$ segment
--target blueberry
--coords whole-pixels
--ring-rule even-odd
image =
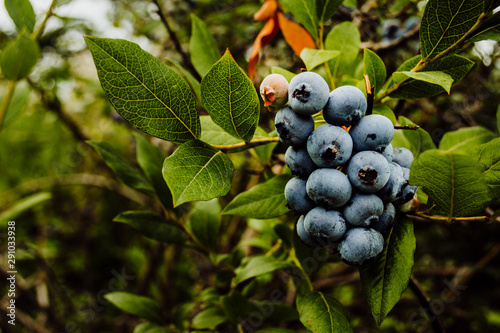
[[[288,99],[288,88],[289,84],[285,77],[280,74],[270,74],[264,78],[260,86],[260,93],[266,107],[270,110],[280,109],[282,107],[287,103]]]
[[[352,154],[353,144],[349,133],[340,127],[328,124],[325,124],[314,130],[307,140],[307,150],[314,163],[320,167],[335,167],[346,163]]]
[[[382,155],[386,158],[389,163],[393,161],[394,155],[394,149],[392,145],[393,144],[389,144],[382,153]]]
[[[285,162],[290,169],[293,174],[298,176],[301,178],[306,179],[313,171],[317,169],[316,164],[312,160],[309,155],[306,148],[290,146],[286,151],[285,156]]]
[[[304,215],[301,215],[298,220],[296,225],[296,229],[298,237],[306,244],[312,247],[316,247],[320,245],[315,241],[315,240],[304,228]]]
[[[403,147],[397,147],[395,148],[394,149],[394,155],[393,162],[394,162],[405,168],[410,168],[411,165],[414,159],[414,156],[412,152],[408,149]]]
[[[355,226],[362,226],[366,227],[377,221],[384,210],[384,204],[381,199],[377,196],[373,194],[364,194],[358,193],[351,198],[344,208],[343,214],[345,219],[350,225]]]
[[[326,208],[333,208],[340,207],[347,203],[351,196],[352,190],[351,185],[345,174],[335,169],[322,168],[314,171],[309,177],[306,184],[307,193],[311,199],[317,203],[317,204]]]
[[[382,41],[387,42],[389,42],[402,36],[404,33],[402,29],[400,29],[400,21],[396,19],[386,19],[382,24]]]
[[[417,192],[418,186],[406,185],[408,186],[405,186],[401,194],[394,202],[394,204],[399,205],[403,205],[408,202],[412,200]]]
[[[314,130],[314,121],[312,116],[298,114],[292,110],[288,105],[278,111],[275,117],[275,127],[281,142],[286,145],[299,146],[305,146],[308,137]]]
[[[395,221],[396,217],[396,210],[393,204],[391,203],[386,203],[383,213],[380,215],[378,221],[372,223],[370,227],[378,231],[383,234],[387,233],[391,228]]]
[[[289,180],[285,187],[284,194],[287,201],[288,207],[294,211],[299,214],[305,214],[316,206],[314,202],[308,197],[306,189],[306,180],[296,177]]]
[[[377,256],[382,252],[384,245],[384,238],[379,232],[373,229],[357,228],[353,228],[348,231],[345,236],[345,239],[340,243],[338,248],[341,259],[351,264],[360,265],[364,263],[364,262]]]
[[[405,33],[408,32],[418,25],[420,22],[420,18],[417,16],[410,16],[410,17],[406,19],[404,23],[405,27]]]
[[[352,127],[349,133],[353,141],[355,151],[374,150],[380,152],[384,151],[386,147],[390,144],[394,136],[394,127],[391,121],[385,116],[377,114],[372,114],[361,118],[359,122]]]
[[[388,181],[390,176],[390,169],[389,164],[386,159],[382,154],[372,151],[364,151],[356,154],[352,157],[347,169],[347,174],[353,187],[364,193],[375,193],[384,187]]]
[[[393,202],[402,196],[404,188],[408,185],[408,181],[405,179],[403,171],[401,167],[397,163],[393,162],[389,164],[390,168],[390,175],[389,179],[385,185],[381,190],[376,193],[384,202]]]
[[[342,238],[346,231],[346,223],[340,212],[333,210],[327,210],[321,207],[316,207],[307,213],[304,219],[304,229],[315,239],[326,246],[331,245]]]
[[[353,124],[360,120],[365,115],[367,107],[367,101],[362,91],[357,87],[347,85],[349,86],[342,86],[335,89],[329,94],[329,98],[327,103],[323,110],[323,114],[324,118],[328,123],[339,126],[348,126]]]
[[[312,72],[302,72],[291,79],[288,92],[288,96],[289,104],[295,112],[306,115],[312,115],[322,110],[328,101],[329,89],[328,85],[324,79],[319,74]]]

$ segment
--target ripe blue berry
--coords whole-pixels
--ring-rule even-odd
[[[304,228],[314,239],[319,240],[325,245],[330,244],[339,240],[343,237],[346,231],[346,223],[340,212],[333,210],[327,210],[321,207],[316,207],[307,213],[304,219]]]
[[[385,185],[381,190],[376,193],[384,202],[393,202],[402,196],[404,188],[407,186],[408,182],[405,178],[402,169],[397,163],[393,162],[389,164],[390,168],[390,175],[389,179]]]
[[[276,112],[275,121],[275,127],[281,142],[286,145],[299,146],[305,146],[308,137],[314,130],[314,119],[310,116],[299,114],[293,111],[289,105],[288,105]]]
[[[372,223],[370,227],[378,231],[382,234],[384,234],[388,232],[394,223],[396,218],[396,210],[393,204],[391,203],[386,203],[383,213],[380,215],[378,221]]]
[[[320,245],[315,241],[315,240],[304,228],[304,215],[301,215],[298,220],[296,225],[296,229],[298,237],[306,244],[312,247],[316,247]]]
[[[352,187],[347,177],[341,172],[335,169],[322,168],[314,171],[309,177],[306,184],[307,193],[311,199],[321,206],[327,208],[333,208],[340,207],[347,203],[351,196],[352,192]]]
[[[289,104],[295,112],[306,115],[312,115],[322,110],[328,101],[329,89],[328,85],[324,79],[319,74],[312,72],[303,72],[293,77],[290,82],[288,93]]]
[[[288,207],[294,211],[299,214],[305,214],[316,206],[314,202],[308,197],[306,189],[306,180],[296,177],[288,181],[285,187],[284,194],[287,201]]]
[[[352,185],[354,187],[360,191],[366,193],[375,193],[384,187],[389,179],[390,175],[390,169],[389,164],[384,156],[379,153],[372,151],[362,151],[353,156],[347,168],[347,174]]]
[[[364,194],[358,193],[351,198],[344,208],[343,214],[345,219],[350,225],[357,226],[361,226],[366,227],[377,221],[384,210],[384,205],[381,199],[377,196],[373,194]]]
[[[348,231],[345,236],[345,239],[340,243],[338,248],[341,259],[351,264],[357,265],[361,265],[368,260],[376,257],[382,252],[384,245],[384,238],[379,232],[373,229],[357,228],[353,228]]]
[[[328,123],[339,126],[348,126],[353,124],[360,120],[365,114],[367,107],[367,101],[362,91],[358,88],[354,86],[342,86],[335,89],[329,94],[329,98],[327,103],[323,110],[323,114],[324,118]]]
[[[290,146],[286,151],[285,156],[285,161],[286,165],[291,169],[292,174],[299,176],[301,178],[306,179],[312,172],[318,168],[316,164],[312,160],[309,155],[306,148]]]
[[[380,152],[384,151],[386,147],[390,144],[394,136],[394,127],[391,121],[385,116],[377,114],[372,114],[361,118],[359,122],[352,127],[349,133],[353,141],[355,151],[374,150]]]
[[[413,153],[409,150],[407,148],[401,147],[397,147],[395,148],[394,149],[394,155],[393,162],[394,162],[405,168],[410,168],[411,165],[414,159]]]
[[[392,145],[393,144],[389,144],[382,153],[382,155],[386,158],[389,163],[393,161],[394,155],[394,149]]]
[[[314,163],[320,167],[335,167],[346,163],[352,154],[353,144],[349,133],[340,127],[328,124],[325,124],[314,130],[307,140],[307,150]]]

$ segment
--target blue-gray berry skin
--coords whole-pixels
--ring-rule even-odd
[[[335,89],[329,94],[329,98],[327,103],[323,110],[323,117],[329,124],[340,126],[349,126],[357,122],[365,115],[367,107],[367,101],[362,91],[358,87],[348,85],[346,86],[342,86]]]
[[[298,237],[307,245],[311,247],[316,247],[321,246],[315,240],[304,228],[304,220],[305,216],[301,215],[298,220],[296,225],[296,229]]]
[[[293,174],[299,176],[300,178],[307,179],[312,172],[318,168],[316,164],[312,160],[308,153],[306,148],[300,147],[291,146],[286,150],[285,157],[285,162],[290,169]]]
[[[321,207],[316,207],[307,213],[304,219],[304,229],[315,239],[326,245],[331,245],[341,239],[344,235],[346,231],[346,223],[341,213],[335,210],[327,210]]]
[[[410,168],[411,165],[414,159],[413,153],[409,150],[407,148],[401,147],[397,147],[395,148],[394,149],[394,155],[393,162],[394,162],[405,168]]]
[[[378,220],[380,215],[382,215],[384,208],[384,203],[379,197],[374,194],[366,194],[358,193],[351,197],[351,198],[344,208],[343,213],[345,219],[350,225],[354,226],[367,227]]]
[[[346,234],[344,240],[340,243],[338,248],[341,259],[350,264],[357,265],[361,265],[367,261],[376,257],[382,252],[384,245],[384,239],[381,233],[373,229],[357,228],[352,228]]]
[[[322,110],[328,101],[329,91],[330,91],[327,83],[320,75],[314,72],[302,72],[291,79],[288,92],[288,96],[289,104],[295,112],[306,115],[312,115]]]
[[[289,180],[285,187],[284,194],[287,201],[288,207],[298,214],[305,214],[317,205],[308,197],[306,189],[306,180],[296,177]]]
[[[393,144],[389,144],[382,153],[382,155],[386,158],[389,163],[393,161],[394,155],[394,149],[392,145]]]
[[[305,146],[309,135],[314,131],[314,120],[311,116],[299,114],[293,111],[289,105],[287,105],[278,111],[275,117],[275,128],[281,142],[289,146]]]
[[[354,155],[349,163],[347,170],[347,174],[353,187],[364,193],[375,193],[384,187],[388,181],[390,176],[390,166],[385,157],[381,154],[374,151],[363,151]]]
[[[401,167],[402,169],[404,178],[408,181],[409,181],[410,171],[410,169],[406,167]]]
[[[377,114],[372,114],[361,118],[357,124],[353,125],[349,133],[351,135],[353,142],[355,151],[375,150],[373,151],[383,152],[385,149],[391,142],[394,136],[394,127],[391,121],[385,116]]]
[[[346,204],[350,198],[352,193],[352,189],[351,184],[345,174],[335,169],[321,168],[314,171],[309,177],[306,184],[307,193],[311,199],[321,206],[327,208],[335,208],[340,207]]]
[[[401,194],[394,202],[394,204],[399,205],[403,205],[408,202],[412,200],[417,192],[418,186],[406,185],[408,186],[405,186]]]
[[[353,146],[352,140],[348,132],[340,127],[328,124],[320,126],[312,132],[307,141],[307,150],[314,163],[320,167],[329,167],[331,168],[339,166],[347,162],[352,154]]]
[[[402,196],[404,188],[408,185],[408,181],[405,179],[403,171],[401,167],[397,163],[393,162],[389,164],[390,168],[390,175],[389,179],[386,184],[381,190],[376,193],[384,202],[393,202]]]
[[[385,206],[383,213],[380,215],[378,221],[372,223],[370,227],[378,231],[382,234],[385,234],[390,230],[394,223],[396,219],[396,210],[393,204],[391,203],[386,203]]]

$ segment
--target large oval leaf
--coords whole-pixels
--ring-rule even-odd
[[[200,75],[202,77],[208,72],[213,64],[219,60],[220,56],[216,41],[209,31],[205,23],[195,15],[191,13],[192,29],[190,43],[190,53],[191,61],[196,70]]]
[[[161,310],[157,302],[147,297],[140,296],[125,292],[112,292],[105,295],[104,294],[104,298],[120,309],[128,313],[138,316],[142,318],[158,324],[164,324],[165,322],[161,314]]]
[[[86,36],[85,40],[92,54],[99,78],[102,87],[116,111],[129,122],[140,130],[153,136],[179,144],[199,137],[201,130],[195,97],[186,81],[178,74],[149,53],[143,50],[136,44],[125,40],[92,37]]]
[[[0,66],[6,79],[13,81],[18,81],[30,73],[40,57],[40,50],[38,44],[30,35],[26,30],[23,30],[16,38],[5,47],[0,56]]]
[[[246,142],[251,140],[257,127],[259,118],[260,104],[258,95],[252,83],[243,71],[237,64],[228,50],[227,50],[223,57],[215,64],[212,67],[202,80],[201,85],[202,103],[203,107],[207,110],[215,124],[219,126],[231,135]]]
[[[359,269],[364,293],[369,304],[376,323],[379,327],[389,312],[399,300],[407,286],[411,275],[414,262],[414,254],[416,243],[411,221],[406,217],[397,221],[387,238],[385,247],[383,251],[376,260]]]
[[[479,146],[472,150],[471,154],[480,163],[484,178],[487,185],[489,189],[492,198],[500,198],[500,137],[488,143]]]
[[[7,11],[17,27],[18,31],[20,31],[25,27],[29,32],[33,32],[36,18],[33,8],[29,0],[5,0],[5,7]]]
[[[231,180],[234,170],[234,166],[227,156],[222,152],[203,142],[198,140],[191,140],[180,146],[172,155],[165,159],[163,166],[163,176],[172,192],[175,207],[185,202],[199,200],[208,200],[225,195],[229,190],[231,186]]]
[[[474,127],[461,128],[455,131],[445,133],[439,145],[440,150],[461,152],[466,154],[476,147],[480,145],[489,142],[497,136],[495,134],[483,127],[476,126]]]

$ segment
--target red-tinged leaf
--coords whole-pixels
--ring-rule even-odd
[[[271,17],[266,23],[263,28],[259,33],[254,42],[249,60],[248,67],[248,74],[249,78],[252,78],[255,72],[255,68],[258,61],[260,49],[267,45],[273,39],[277,32],[279,28],[277,23],[275,17]]]
[[[263,21],[272,18],[275,14],[278,8],[278,4],[276,0],[266,0],[262,6],[259,10],[259,11],[254,14],[254,20],[259,21]]]
[[[308,48],[315,49],[316,47],[315,43],[313,39],[306,29],[294,22],[287,19],[282,13],[278,13],[278,20],[279,26],[287,43],[289,44],[295,53],[299,56],[304,48]]]

